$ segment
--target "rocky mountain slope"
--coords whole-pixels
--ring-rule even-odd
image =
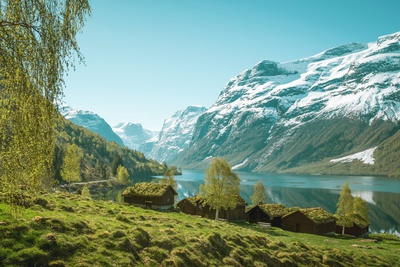
[[[195,124],[200,115],[206,111],[206,107],[194,106],[190,106],[185,109],[178,111],[172,116],[165,120],[161,131],[158,136],[146,142],[138,149],[146,154],[150,151],[148,156],[160,162],[166,161],[168,164],[182,151],[188,147],[193,134]]]
[[[353,43],[326,50],[314,56],[290,62],[282,63],[265,60],[258,63],[252,69],[246,70],[228,82],[213,106],[199,117],[189,146],[173,163],[190,168],[206,167],[209,159],[216,156],[225,157],[237,169],[257,171],[277,171],[286,170],[309,164],[328,162],[332,159],[346,156],[377,147],[399,130],[400,106],[400,32],[389,35],[380,37],[376,42],[365,44]],[[330,164],[341,164],[336,161]]]
[[[125,145],[124,144],[121,138],[114,132],[109,124],[102,118],[97,114],[93,112],[89,111],[85,111],[71,108],[70,106],[65,106],[60,109],[60,113],[67,119],[75,124],[83,127],[95,133],[97,133],[109,141],[114,141],[121,146]]]
[[[146,141],[158,135],[159,132],[146,129],[140,124],[138,123],[132,123],[128,122],[130,123],[121,123],[113,127],[112,128],[112,129],[122,140],[125,146],[126,146],[132,149],[139,150],[139,147]]]

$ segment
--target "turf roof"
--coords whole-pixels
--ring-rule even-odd
[[[134,185],[130,187],[126,188],[122,194],[122,196],[146,196],[159,197],[165,194],[169,187],[170,188],[175,192],[173,193],[177,195],[176,191],[169,185],[164,185],[156,183],[140,182],[142,183],[137,183]]]
[[[298,210],[305,215],[317,224],[324,223],[328,222],[335,221],[335,220],[334,216],[322,208],[318,207],[316,208],[312,208],[302,209]]]

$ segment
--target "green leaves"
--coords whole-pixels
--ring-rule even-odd
[[[73,66],[76,57],[80,62],[83,58],[79,51],[76,40],[76,34],[83,25],[84,19],[91,11],[87,0],[51,0],[47,1],[35,0],[2,0],[0,6],[0,171],[0,190],[9,195],[23,188],[28,192],[36,192],[41,188],[45,177],[49,176],[52,161],[54,144],[54,128],[58,113],[55,107],[61,98],[64,84],[63,79],[69,67]]]
[[[225,159],[215,158],[213,162],[211,163],[210,168],[206,171],[205,184],[200,187],[200,195],[205,197],[205,202],[209,205],[217,210],[217,211],[223,208],[226,209],[233,209],[236,207],[239,194],[240,186],[240,178],[236,173],[232,172],[231,168]]]
[[[253,205],[266,204],[267,200],[267,198],[265,188],[261,181],[258,181],[254,186],[254,192],[252,196],[250,197]]]
[[[73,144],[68,147],[68,148],[64,158],[63,163],[61,170],[61,175],[63,179],[69,183],[73,182],[77,182],[81,181],[81,169],[82,155],[83,155],[82,151],[79,147],[74,144]]]

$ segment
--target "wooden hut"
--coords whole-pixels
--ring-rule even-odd
[[[204,217],[204,214],[203,199],[199,197],[195,196],[196,197],[188,197],[184,199],[183,199],[177,203],[177,206],[181,212],[192,215],[196,215]]]
[[[137,206],[147,208],[158,210],[164,210],[169,209],[174,206],[175,202],[175,198],[178,194],[174,188],[170,185],[165,185],[154,183],[142,182],[134,185],[134,186],[126,188],[122,194],[124,198],[124,202]]]
[[[336,219],[330,213],[323,209],[318,207],[319,208],[314,208],[300,209],[285,215],[282,218],[282,229],[294,232],[304,233],[317,234],[321,235],[326,233],[335,232],[336,226]]]
[[[357,237],[362,236],[368,233],[369,231],[369,224],[364,218],[357,214],[352,214],[351,216],[352,226],[350,227],[345,227],[344,235],[345,234],[355,236]],[[342,235],[343,225],[340,225],[337,221],[336,226],[336,230],[335,232]]]
[[[282,204],[262,204],[254,206],[246,211],[246,220],[251,223],[264,222],[271,223],[271,226],[278,227],[282,227],[282,217],[287,214],[294,210],[293,209],[297,210],[299,208],[287,208]]]
[[[261,205],[256,205],[246,209],[246,221],[250,222],[251,223],[255,223],[262,222],[271,223],[271,220],[270,215],[265,212],[260,206]]]
[[[187,198],[186,198],[177,203],[177,205],[181,212],[188,214],[195,215],[211,219],[215,219],[216,210],[205,203],[204,198],[202,197],[196,196]],[[232,221],[236,221],[245,220],[245,208],[247,204],[243,198],[237,195],[237,203],[236,208],[231,210],[227,210],[223,209],[219,211],[219,219],[226,219]]]

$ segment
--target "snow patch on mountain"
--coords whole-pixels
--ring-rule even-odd
[[[238,169],[243,166],[247,163],[248,159],[246,158],[243,162],[236,165],[232,167],[232,170],[234,170]]]
[[[158,135],[159,132],[146,129],[139,123],[133,123],[129,122],[127,123],[120,123],[116,125],[112,128],[115,133],[121,138],[125,145],[126,146],[132,149],[139,150],[143,143],[154,137]]]
[[[246,70],[229,80],[221,92],[213,106],[201,115],[196,126],[190,146],[176,162],[195,164],[209,155],[221,156],[234,159],[233,165],[239,164],[248,158],[246,166],[254,170],[263,169],[266,164],[276,164],[277,168],[284,166],[296,166],[287,161],[273,163],[275,157],[282,155],[284,148],[300,130],[323,121],[354,120],[370,126],[379,121],[398,124],[400,120],[400,32],[381,37],[375,42],[367,44],[351,43],[332,48],[310,57],[282,63],[265,60],[259,62],[251,69]],[[298,156],[295,161],[303,163],[303,158],[311,155],[305,152],[303,157]],[[332,158],[347,151],[333,151]],[[311,144],[309,149],[320,150]],[[317,160],[319,156],[312,159]]]
[[[373,148],[351,155],[335,159],[330,160],[330,162],[340,162],[344,163],[347,162],[351,162],[355,160],[359,160],[363,162],[365,164],[369,164],[373,165],[374,163],[374,159],[373,154],[375,150],[378,147],[373,147]]]
[[[73,109],[72,107],[66,105],[60,108],[60,112],[65,118],[69,120],[75,124],[83,127],[89,130],[98,134],[104,138],[109,141],[114,141],[119,145],[123,146],[124,144],[120,137],[116,134],[114,132],[111,127],[104,119],[94,112],[81,110],[77,109]]]
[[[174,115],[166,119],[156,141],[154,140],[153,146],[149,156],[154,159],[160,162],[166,161],[167,163],[173,159],[182,151],[188,147],[192,138],[193,133],[195,125],[200,115],[206,111],[206,107],[196,106],[190,106],[185,109],[177,111]]]

